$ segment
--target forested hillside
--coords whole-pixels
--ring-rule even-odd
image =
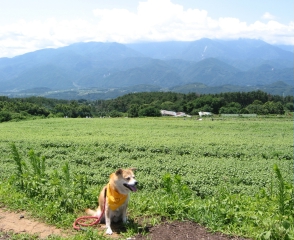
[[[261,91],[254,91],[252,92],[241,92],[214,94],[200,95],[193,93],[185,94],[169,92],[148,92],[128,94],[111,100],[103,100],[89,101],[82,99],[69,101],[63,100],[49,99],[41,97],[17,98],[9,98],[5,96],[0,97],[0,122],[24,120],[38,117],[69,117],[73,118],[82,117],[131,117],[154,116],[160,116],[161,109],[188,113],[186,114],[197,115],[199,111],[211,112],[214,114],[220,114],[225,113],[232,114],[251,113],[263,115],[272,114],[284,114],[289,112],[293,112],[293,96],[282,97],[278,95],[270,95]]]
[[[11,58],[0,58],[0,95],[21,97],[25,95],[40,95],[39,89],[43,89],[43,96],[55,98],[56,94],[61,98],[67,99],[67,93],[74,95],[76,91],[85,91],[91,95],[93,88],[97,90],[95,94],[100,96],[105,94],[105,98],[113,98],[112,88],[123,92],[126,88],[137,88],[135,92],[147,92],[149,87],[156,88],[160,91],[172,91],[176,88],[185,88],[186,84],[206,85],[206,89],[194,87],[194,91],[200,93],[217,93],[215,89],[230,85],[236,92],[240,88],[252,88],[248,91],[261,90],[273,94],[272,89],[268,90],[266,86],[278,82],[283,82],[283,89],[275,88],[275,94],[292,93],[293,83],[293,53],[259,40],[251,39],[240,39],[232,41],[222,41],[207,39],[202,39],[191,42],[164,42],[158,43],[154,42],[129,44],[94,42],[78,43],[55,49],[44,49]]]

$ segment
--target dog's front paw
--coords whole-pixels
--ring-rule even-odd
[[[128,223],[128,221],[127,217],[123,217],[122,222],[124,223]]]
[[[106,231],[106,234],[111,235],[113,232],[111,228],[109,226]]]

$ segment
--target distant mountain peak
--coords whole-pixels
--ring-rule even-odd
[[[108,88],[131,87],[135,85],[145,86],[154,84],[162,88],[167,88],[195,82],[211,86],[228,85],[251,86],[263,84],[269,84],[280,81],[293,86],[293,53],[259,40],[251,39],[240,39],[227,41],[204,38],[189,42],[179,42],[175,41],[165,42],[150,42],[130,44],[124,44],[113,42],[82,42],[55,49],[44,49],[18,56],[10,59],[0,58],[0,91],[10,91],[14,89],[20,90],[38,88],[63,89],[86,88],[94,87],[101,88]]]

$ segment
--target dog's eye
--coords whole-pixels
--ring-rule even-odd
[[[129,177],[127,177],[126,180],[128,181],[132,178]]]

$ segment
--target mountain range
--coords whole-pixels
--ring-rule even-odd
[[[221,89],[225,91],[246,91],[254,89],[265,89],[270,92],[281,95],[287,93],[293,94],[293,51],[288,51],[288,46],[274,46],[260,40],[248,39],[243,39],[226,41],[222,40],[202,39],[192,42],[152,42],[127,44],[95,42],[79,43],[55,49],[44,49],[11,58],[0,58],[0,94],[15,96],[25,94],[40,95],[40,88],[43,95],[49,96],[58,92],[58,98],[63,98],[61,92],[87,92],[103,93],[117,91],[121,94],[131,91],[146,91],[153,90],[162,91],[199,92],[211,93]],[[105,94],[102,99],[114,96]]]

